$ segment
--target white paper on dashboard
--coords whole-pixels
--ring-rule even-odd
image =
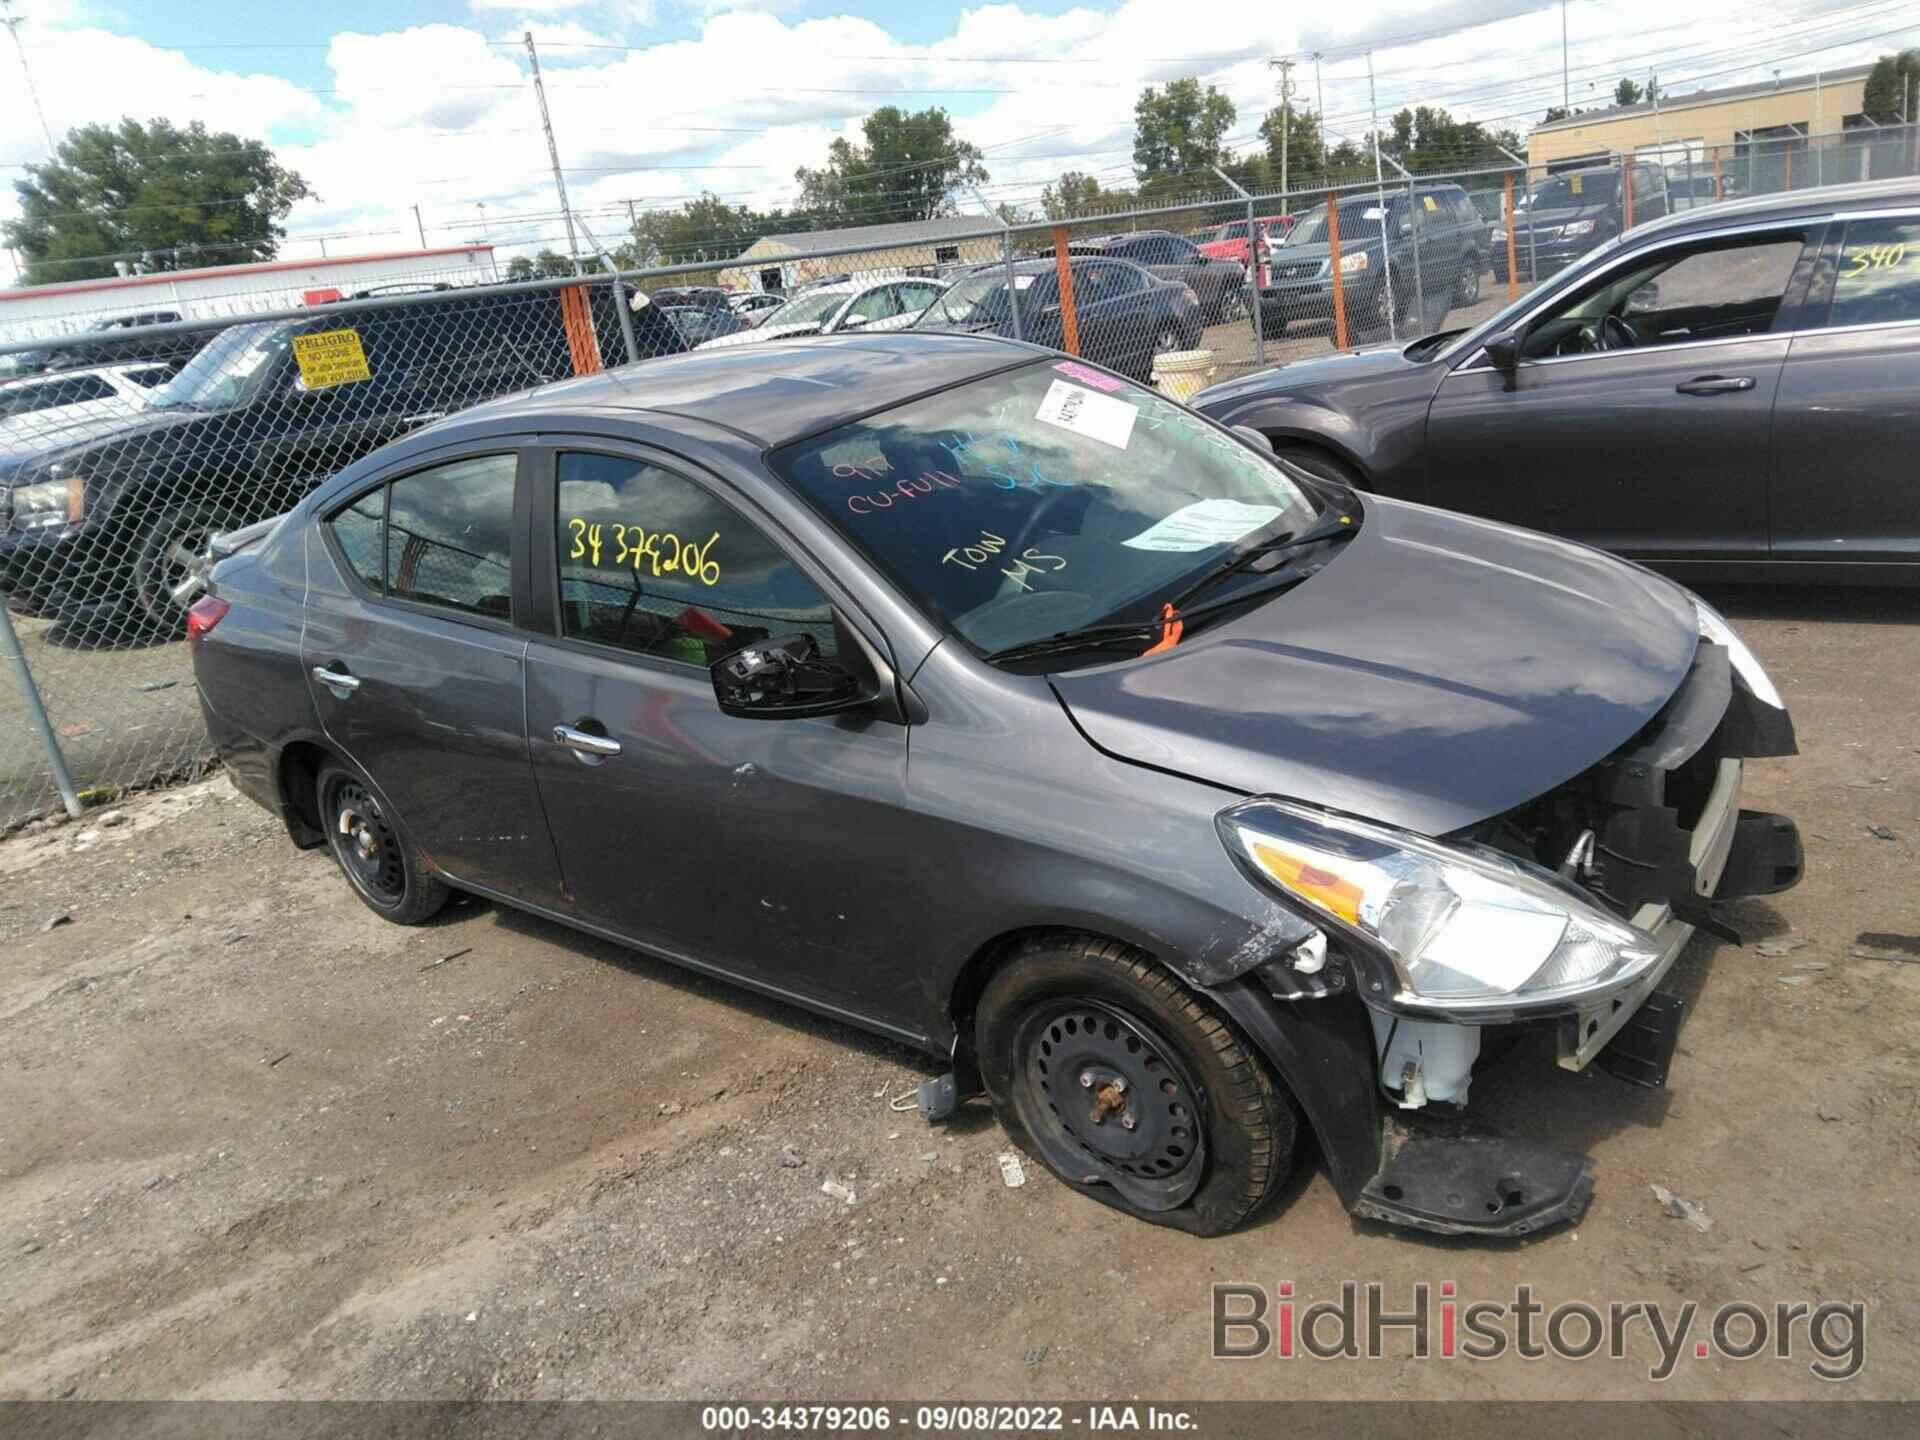
[[[1088,437],[1117,449],[1126,450],[1140,407],[1063,380],[1053,380],[1035,415],[1038,420]]]
[[[1281,514],[1281,507],[1242,503],[1233,499],[1215,498],[1196,502],[1174,512],[1147,529],[1121,543],[1128,547],[1150,551],[1192,552],[1235,541],[1271,522]]]

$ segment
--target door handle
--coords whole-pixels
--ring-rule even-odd
[[[1754,378],[1746,376],[1726,376],[1708,375],[1677,384],[1676,393],[1688,395],[1703,396],[1750,391],[1756,387]]]
[[[315,666],[312,670],[313,677],[327,687],[339,698],[344,699],[350,697],[360,686],[362,682],[357,678],[343,671],[334,670],[326,666]]]
[[[401,419],[403,424],[410,425],[424,424],[445,417],[446,413],[444,410],[404,415]]]
[[[582,763],[597,764],[604,758],[620,755],[622,747],[617,741],[563,724],[557,724],[552,727],[552,734],[555,742],[576,752],[576,756]]]

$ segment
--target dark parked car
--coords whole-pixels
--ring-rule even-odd
[[[1076,239],[1069,246],[1069,254],[1123,260],[1136,264],[1158,278],[1187,286],[1196,295],[1207,324],[1243,314],[1247,271],[1244,260],[1212,256],[1186,238],[1164,231],[1147,231]]]
[[[1187,285],[1163,280],[1128,262],[1074,256],[1069,262],[1074,293],[1079,355],[1146,382],[1156,355],[1198,347],[1204,324],[1196,295]],[[911,328],[921,331],[953,330],[1015,336],[1005,265],[992,265],[969,272],[929,306]],[[1013,283],[1019,298],[1020,338],[1058,349],[1066,348],[1065,326],[1055,260],[1028,260],[1013,265]]]
[[[1195,406],[1225,423],[1255,427],[1312,467],[1365,488],[1566,535],[1694,577],[1920,583],[1920,512],[1915,479],[1920,440],[1920,263],[1920,184],[1904,179],[1725,202],[1641,226],[1477,327],[1397,347],[1294,363],[1202,391]]]
[[[1512,228],[1515,270],[1524,281],[1553,274],[1628,229],[1626,199],[1618,165],[1560,171],[1533,185],[1524,196],[1516,196]],[[1672,212],[1664,169],[1652,163],[1634,163],[1631,168],[1634,227]],[[1495,280],[1504,285],[1508,279],[1507,226],[1494,229],[1492,268]]]
[[[648,293],[653,303],[663,307],[693,307],[731,312],[730,293],[719,287],[707,286],[661,287]]]
[[[711,340],[735,334],[751,327],[731,308],[715,308],[686,305],[669,305],[660,307],[690,349]]]
[[[285,509],[307,489],[400,434],[477,401],[573,373],[573,353],[556,294],[476,290],[352,310],[329,305],[309,318],[242,323],[221,332],[135,416],[111,416],[62,428],[53,447],[11,448],[0,459],[0,588],[20,609],[111,623],[110,636],[178,629],[185,611],[173,596],[212,534]],[[296,352],[304,338],[325,334],[365,362],[334,369],[322,388],[307,388]],[[606,365],[624,360],[610,290],[590,291]],[[663,320],[659,351],[687,348]]]
[[[1792,885],[1800,858],[1792,822],[1739,808],[1743,759],[1792,751],[1792,725],[1764,673],[1718,615],[1671,582],[1570,543],[1346,491],[1283,466],[1264,448],[1090,364],[986,335],[827,336],[657,362],[639,387],[614,374],[501,400],[440,423],[346,469],[277,523],[231,539],[189,626],[207,724],[238,786],[283,819],[296,845],[329,847],[357,895],[381,917],[418,924],[464,889],[914,1044],[953,1068],[920,1092],[930,1120],[983,1091],[1009,1134],[1072,1188],[1136,1216],[1208,1235],[1232,1228],[1284,1183],[1310,1126],[1342,1202],[1360,1214],[1435,1231],[1514,1235],[1581,1214],[1592,1184],[1584,1156],[1419,1122],[1428,1103],[1464,1106],[1483,1032],[1518,1022],[1548,1026],[1569,1069],[1598,1060],[1647,1084],[1662,1079],[1678,1012],[1662,978],[1715,899]]]
[[[1459,185],[1420,186],[1411,198],[1404,190],[1340,200],[1337,210],[1340,277],[1349,324],[1361,329],[1386,328],[1389,302],[1396,325],[1413,327],[1418,302],[1427,308],[1422,330],[1438,324],[1450,307],[1477,304],[1492,231]],[[1334,318],[1332,236],[1326,204],[1306,213],[1272,255],[1261,296],[1269,334],[1283,333],[1287,325]]]

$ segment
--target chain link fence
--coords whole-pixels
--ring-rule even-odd
[[[1015,223],[945,220],[924,234],[864,245],[849,231],[822,245],[803,235],[657,269],[508,284],[494,282],[256,311],[252,294],[217,297],[179,322],[105,328],[86,315],[44,340],[0,344],[0,500],[0,640],[14,673],[0,693],[0,827],[16,826],[59,805],[197,770],[208,756],[184,638],[185,614],[211,537],[284,513],[312,488],[393,438],[455,411],[542,383],[702,347],[743,347],[794,336],[945,329],[1006,335],[1057,348],[1186,398],[1205,384],[1336,349],[1402,342],[1476,323],[1619,232],[1672,212],[1755,193],[1920,171],[1914,131],[1885,129],[1808,147],[1629,157],[1371,180],[1265,197],[1229,193],[1157,208]],[[426,583],[462,537],[436,534],[402,551]],[[475,566],[466,555],[447,584],[471,582]]]

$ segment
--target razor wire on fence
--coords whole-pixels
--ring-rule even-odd
[[[176,321],[103,327],[90,312],[1,347],[0,498],[0,584],[9,612],[0,628],[15,683],[0,688],[0,827],[14,826],[61,803],[198,770],[209,757],[184,634],[213,537],[284,513],[317,485],[400,435],[481,402],[551,381],[694,349],[743,349],[783,338],[921,330],[993,333],[1062,350],[1185,399],[1205,384],[1337,349],[1413,341],[1476,323],[1625,230],[1678,211],[1750,195],[1920,169],[1912,133],[1883,130],[1802,147],[1570,159],[1549,165],[1405,175],[1262,197],[1241,192],[1113,213],[1009,222],[991,216],[823,235],[771,235],[741,251],[638,270],[511,283],[457,284],[254,310],[260,290],[186,300]],[[500,587],[449,535],[422,538],[402,555],[426,584],[464,595],[482,612]]]

